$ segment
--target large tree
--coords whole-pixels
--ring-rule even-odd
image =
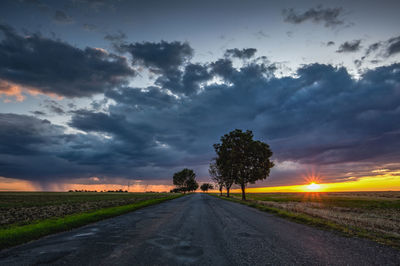
[[[188,192],[197,190],[199,186],[196,180],[195,179],[196,176],[193,170],[185,168],[185,169],[175,173],[173,176],[173,183],[177,188],[179,190],[183,192],[189,191]]]
[[[258,180],[266,179],[269,176],[270,170],[274,165],[270,158],[272,155],[269,145],[263,142],[253,140],[253,132],[248,130],[245,132],[237,129],[225,135],[221,138],[221,143],[213,145],[217,154],[216,163],[224,177],[228,175],[233,178],[234,183],[240,185],[242,192],[242,200],[246,200],[245,188],[248,183],[253,184]]]

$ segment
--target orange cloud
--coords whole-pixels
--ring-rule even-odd
[[[0,99],[4,95],[8,97],[14,97],[16,101],[21,102],[25,99],[25,96],[23,95],[22,94],[23,89],[19,86],[15,84],[1,80],[0,81]],[[8,98],[5,98],[3,101],[7,103],[12,101]]]
[[[39,90],[35,88],[30,87],[22,86],[18,84],[3,80],[0,80],[0,98],[4,97],[3,102],[8,103],[13,101],[9,98],[12,97],[16,100],[14,101],[20,102],[24,101],[26,97],[24,94],[28,94],[33,96],[42,95],[46,95],[52,98],[54,98],[60,100],[64,97],[62,97],[57,95],[58,94],[50,93],[44,93]]]
[[[21,180],[10,178],[8,178],[0,177],[0,191],[37,191],[37,189],[35,185],[29,181]]]

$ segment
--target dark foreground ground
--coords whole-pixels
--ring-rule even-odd
[[[41,264],[64,265],[182,265],[186,264],[203,265],[291,265],[295,264],[314,265],[400,265],[400,251],[363,239],[343,237],[335,233],[325,231],[288,221],[243,205],[226,201],[205,194],[194,194],[146,208],[124,215],[86,226],[72,231],[49,236],[36,241],[0,252],[0,265],[22,265]]]

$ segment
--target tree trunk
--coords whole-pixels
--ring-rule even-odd
[[[241,184],[242,196],[242,200],[246,201],[244,200],[246,200],[245,188],[245,184]]]
[[[222,195],[222,186],[219,187],[220,195],[221,197]]]
[[[230,188],[227,187],[227,197],[230,197]]]

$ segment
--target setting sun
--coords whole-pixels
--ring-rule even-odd
[[[312,183],[307,186],[307,189],[312,190],[318,190],[320,187],[320,185],[313,182],[314,183]]]

